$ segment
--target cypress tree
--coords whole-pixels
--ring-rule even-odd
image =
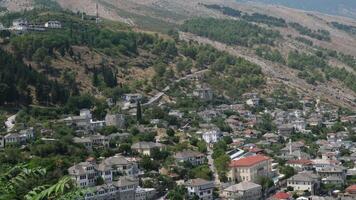
[[[140,123],[142,122],[142,114],[141,105],[140,101],[137,101],[137,108],[136,106],[137,111],[136,115],[137,119],[137,122]]]

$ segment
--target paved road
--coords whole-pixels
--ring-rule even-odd
[[[208,160],[208,164],[210,169],[213,173],[215,186],[220,186],[221,182],[220,181],[219,176],[216,169],[214,165],[214,161],[212,157],[213,150],[209,147],[206,149],[208,150],[208,154],[207,158]]]

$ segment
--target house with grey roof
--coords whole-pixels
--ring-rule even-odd
[[[78,138],[80,137],[74,137],[73,140],[74,143],[81,144],[85,146],[88,150],[92,150],[94,148],[98,148],[109,147],[109,145],[111,138],[110,136],[105,136],[98,134],[96,135],[91,135],[84,137]]]
[[[94,160],[90,161],[87,161],[79,163],[75,165],[74,165],[68,169],[68,173],[79,187],[88,187],[95,186],[97,179],[101,178],[106,182],[111,182],[113,176],[112,172],[112,168],[109,166],[101,165],[97,165]]]
[[[262,197],[262,189],[261,185],[256,184],[252,182],[245,181],[234,185],[232,185],[224,189],[222,193],[225,200],[260,200]]]
[[[84,200],[112,200],[110,199],[119,200],[149,200],[154,199],[156,192],[155,188],[140,188],[138,180],[128,177],[123,176],[117,181],[89,188],[85,195]]]
[[[121,129],[125,127],[125,118],[123,114],[107,114],[105,117],[105,122],[106,126],[113,126],[118,128]]]
[[[27,129],[19,131],[20,132],[8,133],[8,134],[4,136],[3,141],[4,139],[4,145],[13,144],[24,144],[33,139],[34,137],[34,128],[32,127]]]
[[[150,156],[153,149],[158,148],[156,149],[163,150],[165,147],[165,145],[160,143],[148,142],[142,141],[144,142],[140,142],[134,143],[131,147],[131,149],[141,154]]]
[[[288,179],[287,180],[287,185],[288,187],[292,187],[294,190],[295,191],[303,191],[301,192],[308,191],[312,193],[310,194],[317,194],[320,188],[320,177],[316,174],[311,173],[313,172],[308,172],[304,171],[306,172],[301,172],[295,175]]]
[[[105,159],[100,163],[102,164],[111,167],[113,172],[113,176],[126,175],[124,176],[134,177],[138,175],[139,171],[137,162],[136,162],[125,157],[121,155],[116,155]]]
[[[347,170],[345,167],[341,166],[328,166],[321,168],[317,169],[317,174],[322,178],[323,182],[332,182],[330,181],[340,182],[340,180],[342,184],[345,182],[346,178]]]
[[[213,181],[209,181],[199,178],[195,179],[188,180],[185,184],[185,188],[186,187],[188,191],[188,195],[191,197],[198,196],[199,199],[204,200],[212,200],[213,198],[213,191],[215,187]]]
[[[200,165],[204,163],[205,161],[205,155],[199,152],[189,150],[186,150],[178,152],[174,155],[174,159],[175,158],[177,163],[189,162],[190,163],[195,166],[196,165]]]

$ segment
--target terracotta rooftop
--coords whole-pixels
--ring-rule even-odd
[[[294,164],[309,165],[314,163],[310,160],[306,159],[301,159],[297,160],[289,160],[288,159],[287,164]]]
[[[347,187],[345,191],[351,194],[356,194],[356,184],[352,185],[348,187]]]
[[[231,161],[229,166],[232,167],[247,167],[252,166],[264,161],[272,159],[270,157],[259,155],[254,155],[256,156],[251,156],[237,160],[235,160]]]
[[[290,197],[291,196],[287,193],[283,192],[279,192],[275,194],[275,196],[274,194],[272,198],[275,199],[284,200],[285,199],[289,199]]]

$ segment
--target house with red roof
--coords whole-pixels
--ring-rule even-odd
[[[271,165],[273,160],[269,157],[261,155],[255,155],[236,160],[232,160],[229,165],[228,180],[232,182],[239,182],[244,181],[257,182],[259,177],[263,176],[267,176],[267,177],[271,176],[272,169]]]
[[[286,163],[286,165],[292,167],[297,171],[299,172],[304,171],[312,170],[313,164],[313,162],[311,160],[307,159],[298,159],[296,160],[288,160]]]
[[[288,193],[282,192],[278,192],[269,199],[271,200],[290,200],[292,199],[290,195]]]
[[[356,184],[355,184],[353,185],[352,185],[346,188],[345,191],[347,195],[348,193],[348,195],[356,197]]]

